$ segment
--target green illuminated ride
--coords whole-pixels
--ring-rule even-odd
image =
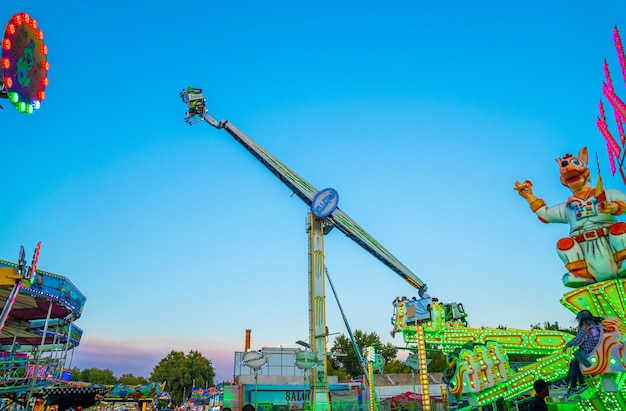
[[[626,223],[617,221],[616,216],[626,213],[626,195],[617,190],[605,190],[600,179],[595,188],[591,184],[587,150],[584,146],[577,156],[569,154],[557,159],[561,182],[572,191],[566,202],[548,207],[545,201],[534,194],[531,181],[516,182],[515,189],[528,203],[532,212],[544,223],[567,223],[570,227],[569,235],[557,241],[557,251],[567,270],[562,284],[575,289],[564,294],[560,302],[575,315],[584,310],[602,318],[600,336],[592,351],[585,355],[590,365],[581,365],[581,373],[587,376],[587,387],[579,394],[561,396],[567,407],[582,410],[626,410],[626,357],[625,353],[626,287]],[[437,349],[457,358],[448,378],[451,395],[465,394],[473,406],[485,405],[499,399],[512,400],[532,390],[535,380],[557,381],[567,376],[572,355],[563,349],[573,336],[559,331],[470,328],[465,320],[465,314],[460,304],[442,304],[435,301],[402,298],[394,302],[393,334],[401,331],[407,344],[422,350]],[[507,354],[532,354],[540,358],[533,363],[514,371],[509,367]],[[424,335],[424,343],[420,344],[420,332]]]
[[[466,315],[461,305],[454,303],[443,304],[436,301],[414,300],[404,298],[395,300],[392,333],[401,332],[408,347],[418,347],[418,328],[423,326],[426,349],[441,351],[447,354],[460,348],[460,358],[454,378],[456,384],[450,393],[465,393],[474,407],[494,402],[498,399],[512,400],[532,390],[532,383],[539,378],[549,381],[553,381],[564,378],[567,374],[571,354],[563,353],[562,348],[574,336],[560,331],[486,328],[470,328],[465,320]],[[564,294],[560,302],[575,314],[585,309],[607,318],[603,323],[604,332],[600,343],[591,357],[592,366],[582,372],[588,376],[588,388],[577,399],[582,410],[626,410],[626,367],[624,329],[626,318],[626,279],[616,279],[586,286]],[[509,367],[506,354],[533,354],[542,356],[539,360],[516,371]],[[608,392],[605,387],[617,391]]]

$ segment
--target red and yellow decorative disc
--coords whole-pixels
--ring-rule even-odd
[[[48,84],[48,71],[50,67],[47,58],[48,47],[43,42],[44,36],[43,31],[39,29],[37,21],[26,13],[21,12],[12,16],[4,31],[0,51],[0,67],[2,71],[2,80],[10,101],[18,111],[29,114],[39,107],[40,103],[45,97],[45,90]]]

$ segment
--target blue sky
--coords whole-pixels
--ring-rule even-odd
[[[7,0],[0,10],[2,22],[23,10],[38,20],[49,48],[50,82],[41,110],[28,117],[3,102],[1,139],[3,200],[0,204],[0,259],[16,261],[20,244],[31,250],[42,241],[39,268],[66,276],[88,297],[79,325],[85,333],[74,355],[73,366],[107,368],[146,376],[170,350],[199,350],[214,363],[219,381],[232,379],[233,352],[244,348],[245,329],[252,329],[252,347],[287,345],[308,337],[306,206],[225,132],[203,124],[188,127],[178,93],[185,86],[203,87],[209,110],[215,117],[228,119],[317,188],[333,187],[339,192],[339,207],[428,284],[431,297],[464,303],[470,325],[524,328],[549,320],[573,326],[572,316],[558,301],[567,290],[560,282],[564,269],[555,251],[555,242],[569,231],[566,225],[541,225],[512,187],[516,180],[532,179],[536,193],[552,205],[564,201],[569,191],[560,184],[555,158],[587,146],[592,157],[598,152],[606,187],[625,189],[621,179],[610,176],[603,140],[595,125],[605,58],[609,61],[618,95],[626,97],[611,33],[616,23],[626,36],[626,5],[623,1],[435,2],[194,2],[61,2]],[[402,337],[389,337],[393,298],[415,292],[398,276],[335,229],[326,239],[326,264],[352,329],[378,333],[384,341],[403,346]],[[327,310],[329,332],[347,333],[329,288]]]

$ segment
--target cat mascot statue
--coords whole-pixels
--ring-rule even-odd
[[[570,189],[571,194],[567,201],[547,208],[545,201],[534,194],[531,181],[527,180],[522,183],[517,181],[514,188],[528,203],[531,209],[543,223],[566,223],[570,225],[570,235],[557,241],[557,251],[567,270],[563,277],[564,286],[575,288],[598,282],[626,276],[626,223],[617,221],[616,217],[626,212],[626,193],[613,189],[604,190],[599,183],[597,188],[591,185],[587,148],[583,147],[576,157],[570,154],[556,160],[559,165],[561,183]]]

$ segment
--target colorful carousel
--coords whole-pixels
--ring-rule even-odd
[[[0,316],[0,394],[4,404],[15,402],[26,407],[31,402],[45,394],[44,388],[61,385],[70,380],[71,353],[80,343],[83,331],[73,324],[81,315],[86,299],[67,277],[36,269],[40,245],[38,245],[30,267],[25,262],[23,248],[21,249],[18,263],[0,260],[0,305],[2,309]]]

